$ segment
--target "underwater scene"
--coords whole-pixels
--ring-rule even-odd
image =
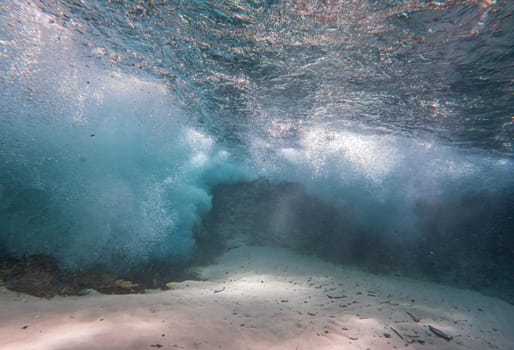
[[[0,350],[285,349],[385,350],[402,348],[463,350],[514,349],[514,0],[0,0]]]

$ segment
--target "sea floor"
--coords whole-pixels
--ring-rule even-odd
[[[300,255],[286,249],[251,246],[243,246],[228,251],[213,265],[203,268],[201,274],[205,281],[187,281],[173,284],[171,290],[129,295],[103,295],[93,292],[83,296],[58,297],[48,300],[20,294],[0,288],[0,350],[6,350],[137,349],[339,349],[380,350],[405,348],[431,350],[459,349],[474,350],[499,349],[509,350],[514,348],[514,306],[503,301],[481,295],[475,292],[407,278],[376,275],[350,268],[324,262],[315,257]]]

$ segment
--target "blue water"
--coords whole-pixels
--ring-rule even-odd
[[[214,186],[264,179],[272,184],[284,181],[299,183],[307,194],[337,208],[352,208],[353,222],[361,232],[393,232],[407,242],[422,240],[427,228],[420,217],[420,203],[444,206],[487,194],[512,207],[514,124],[514,3],[506,1],[146,1],[1,1],[0,11],[0,248],[9,254],[19,256],[41,253],[55,256],[63,268],[72,270],[100,264],[130,267],[152,258],[180,261],[191,259],[195,251],[194,229],[211,209]],[[513,252],[513,222],[503,204],[498,214],[507,220],[483,237],[469,234],[476,241],[503,238],[503,249]]]

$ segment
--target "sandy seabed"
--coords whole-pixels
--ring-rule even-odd
[[[245,246],[227,251],[215,264],[203,269],[202,275],[207,281],[187,281],[175,284],[169,291],[154,291],[141,295],[102,295],[94,293],[79,297],[60,297],[44,300],[0,289],[0,350],[67,350],[122,349],[126,350],[163,349],[339,349],[379,350],[407,348],[412,349],[464,349],[469,350],[514,349],[514,306],[500,300],[484,296],[472,291],[456,289],[436,284],[400,277],[382,276],[324,262],[314,257],[300,255],[286,249]],[[428,326],[441,330],[450,340],[434,333]]]

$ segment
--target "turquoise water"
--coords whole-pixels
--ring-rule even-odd
[[[52,254],[64,269],[76,270],[99,264],[123,271],[153,258],[179,263],[196,258],[199,236],[204,241],[223,239],[221,220],[234,214],[233,229],[243,232],[253,221],[278,222],[281,231],[310,226],[317,229],[301,231],[289,246],[310,250],[329,259],[396,269],[407,261],[421,273],[434,276],[462,274],[495,275],[508,285],[514,262],[513,180],[514,104],[513,86],[514,72],[514,6],[508,1],[103,1],[69,1],[3,1],[0,7],[0,247],[5,255]],[[293,195],[281,185],[284,181],[300,187]],[[264,242],[289,245],[271,234]],[[246,206],[244,218],[235,214],[242,204]],[[240,185],[245,197],[231,189]],[[256,210],[265,204],[274,212]],[[256,179],[267,185],[252,186]]]

